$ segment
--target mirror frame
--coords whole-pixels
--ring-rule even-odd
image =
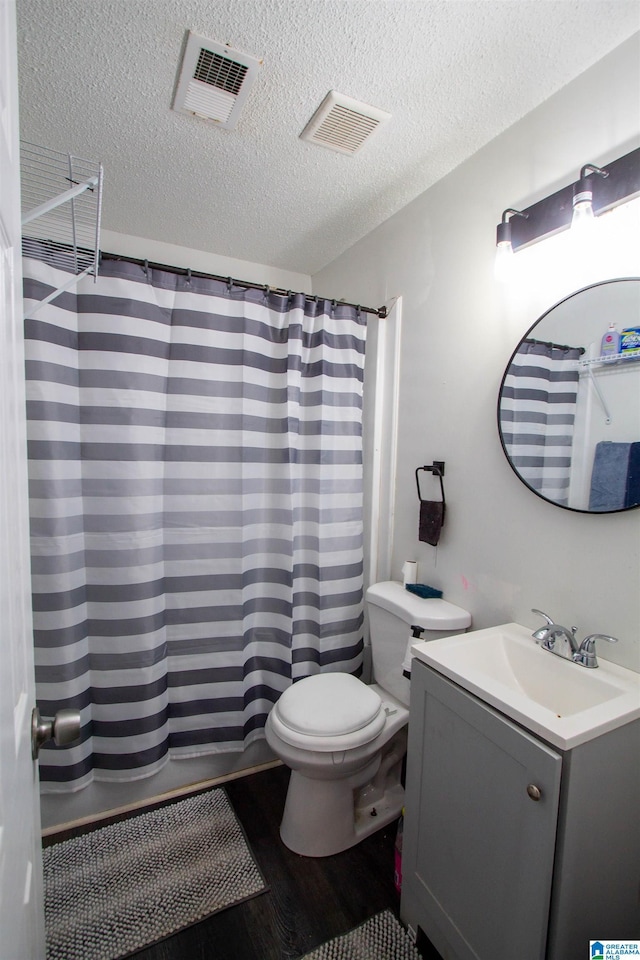
[[[552,312],[570,299],[591,289],[609,284],[630,281],[640,282],[640,277],[631,276],[627,277],[617,277],[593,283],[572,292],[554,304],[536,319],[517,343],[508,361],[502,376],[498,393],[497,410],[497,418],[498,432],[503,452],[510,467],[523,485],[541,500],[555,507],[575,513],[579,513],[591,516],[603,516],[620,513],[626,513],[640,507],[640,503],[613,510],[591,510],[572,507],[553,500],[545,496],[529,484],[518,471],[509,456],[503,435],[501,423],[501,407],[502,393],[507,375],[514,359],[523,341],[529,337],[537,326]],[[638,362],[640,368],[640,360]]]

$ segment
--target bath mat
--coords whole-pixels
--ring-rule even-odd
[[[355,929],[330,941],[304,956],[301,960],[421,960],[421,956],[407,933],[390,910],[386,910],[371,918]]]
[[[267,891],[263,877],[251,854],[243,832],[224,790],[218,788],[44,848],[45,922],[47,941],[47,960],[116,960],[166,937],[214,913]]]

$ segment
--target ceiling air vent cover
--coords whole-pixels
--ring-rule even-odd
[[[258,59],[190,32],[188,38],[179,81],[173,106],[174,110],[216,122],[221,128],[232,129],[237,123],[240,112],[261,64]]]
[[[345,154],[355,154],[370,139],[383,123],[390,119],[391,114],[332,90],[327,95],[300,135],[303,139]]]

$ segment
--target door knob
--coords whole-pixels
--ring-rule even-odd
[[[35,707],[32,712],[31,733],[32,759],[37,759],[40,748],[48,739],[53,739],[57,746],[66,746],[79,739],[81,730],[81,719],[79,711],[68,709],[62,709],[56,713],[55,717],[51,719],[45,719],[41,717],[38,707]]]
[[[542,796],[542,792],[539,787],[534,784],[529,784],[527,787],[527,793],[530,798],[535,801],[539,801]]]

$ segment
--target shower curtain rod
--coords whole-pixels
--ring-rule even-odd
[[[190,269],[157,263],[142,259],[100,251],[100,260],[108,260],[121,261],[139,265],[146,269],[152,268],[187,276],[221,281],[250,289],[255,289],[286,296],[294,293],[294,291],[273,287],[266,284],[260,284],[228,277],[195,271]],[[303,296],[308,300],[327,300],[338,305],[353,307],[364,313],[376,315],[383,320],[388,316],[387,307],[373,308],[347,302],[342,300],[338,301],[331,298],[308,294],[303,292],[295,292]]]
[[[558,344],[551,341],[543,341],[535,338],[525,337],[524,342],[535,345],[539,345],[562,350],[579,350],[581,355],[586,352],[585,348],[580,346],[574,346],[563,344]]]

